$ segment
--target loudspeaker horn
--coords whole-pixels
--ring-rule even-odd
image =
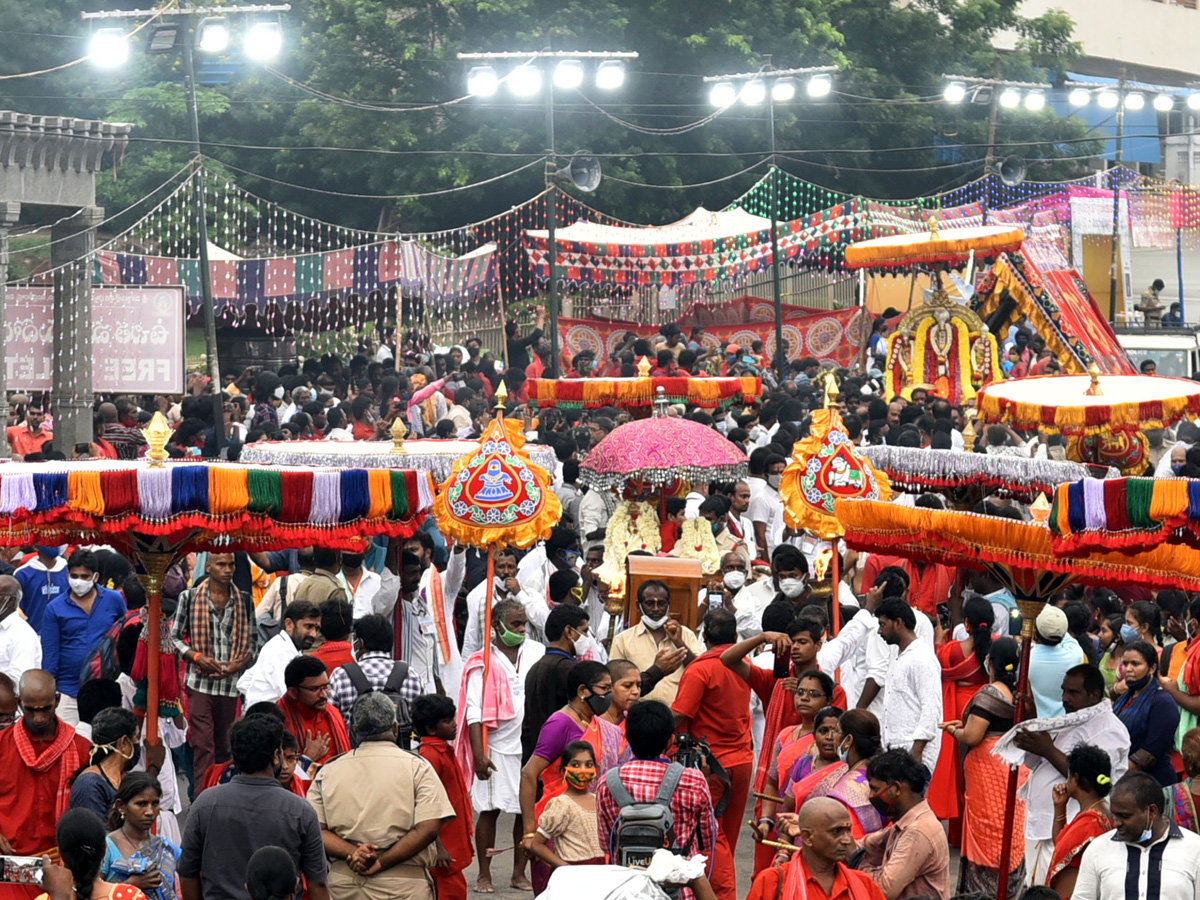
[[[1010,156],[1001,161],[997,169],[1000,178],[1003,184],[1009,187],[1015,187],[1019,185],[1025,180],[1027,169],[1026,160],[1015,156]]]
[[[595,191],[601,183],[602,171],[600,161],[588,151],[581,151],[574,154],[565,170],[561,170],[560,174],[578,189],[587,193]]]

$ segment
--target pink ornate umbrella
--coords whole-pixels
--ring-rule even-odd
[[[619,489],[628,483],[661,486],[683,479],[689,481],[735,481],[747,475],[747,458],[738,447],[713,429],[687,419],[656,416],[651,418],[630,422],[617,428],[590,450],[580,468],[579,481],[593,490]]]

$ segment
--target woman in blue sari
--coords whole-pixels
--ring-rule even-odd
[[[1152,644],[1139,640],[1125,644],[1123,662],[1127,691],[1114,703],[1113,710],[1129,732],[1130,737],[1129,770],[1140,770],[1153,776],[1164,788],[1176,783],[1177,777],[1171,758],[1180,717],[1179,707],[1171,696],[1161,685],[1158,675],[1158,654]]]
[[[119,789],[110,814],[106,856],[102,869],[102,877],[109,882],[130,884],[139,888],[149,900],[177,900],[181,895],[177,885],[176,867],[181,851],[174,843],[150,833],[158,817],[162,793],[161,785],[155,777],[144,772],[135,772],[126,776]]]

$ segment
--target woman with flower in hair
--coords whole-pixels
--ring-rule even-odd
[[[1046,876],[1046,883],[1063,897],[1070,897],[1073,893],[1083,852],[1094,839],[1112,830],[1114,825],[1106,799],[1112,788],[1110,756],[1096,745],[1078,744],[1067,754],[1068,780],[1053,787],[1053,797],[1055,816],[1053,825],[1055,842],[1053,855]],[[1078,811],[1068,824],[1068,802],[1078,803]]]
[[[1005,762],[991,753],[995,743],[1014,725],[1015,709],[1014,699],[1018,673],[1019,649],[1010,637],[991,641],[986,666],[991,682],[975,694],[965,708],[963,719],[943,723],[944,731],[968,749],[963,759],[964,790],[962,856],[958,892],[985,892],[995,897],[1004,840],[1004,808],[1009,768]],[[1011,848],[1008,896],[1012,898],[1020,894],[1024,880],[1024,826],[1025,804],[1017,800],[1013,827],[1008,837]]]

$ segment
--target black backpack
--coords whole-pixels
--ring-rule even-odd
[[[682,852],[676,839],[674,816],[671,806],[671,799],[679,784],[686,767],[674,761],[667,767],[655,798],[647,803],[637,802],[621,780],[619,768],[610,768],[605,777],[607,786],[620,811],[612,831],[613,865],[647,868],[656,849],[667,849],[674,853]]]
[[[407,661],[397,660],[382,689],[374,688],[357,662],[346,663],[343,667],[356,691],[358,697],[377,691],[381,692],[395,704],[397,721],[399,728],[398,745],[407,750],[411,748],[412,722],[407,700],[399,692],[408,675],[409,665]],[[354,746],[359,746],[351,724],[351,739]]]

